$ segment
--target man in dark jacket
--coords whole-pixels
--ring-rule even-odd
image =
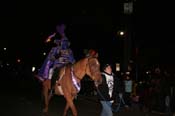
[[[111,109],[112,105],[112,104],[116,98],[120,90],[120,84],[119,80],[116,76],[112,71],[112,68],[110,64],[105,64],[103,68],[102,77],[102,84],[99,85],[97,91],[98,89],[97,94],[98,92],[98,97],[102,106],[101,116],[111,116],[113,115],[112,108]]]

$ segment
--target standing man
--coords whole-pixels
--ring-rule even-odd
[[[119,81],[115,74],[112,72],[112,68],[110,64],[105,64],[102,70],[103,70],[102,73],[102,84],[99,85],[97,89],[97,91],[98,97],[102,106],[101,116],[111,116],[113,115],[112,108],[112,104],[116,98],[119,91],[118,92],[119,88]]]

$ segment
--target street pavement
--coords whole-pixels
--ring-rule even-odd
[[[43,116],[42,112],[41,92],[41,88],[40,83],[36,82],[35,80],[31,81],[25,80],[19,82],[17,81],[12,80],[6,81],[1,80],[0,91],[0,116]],[[90,96],[78,95],[77,99],[74,100],[76,106],[78,111],[78,116],[100,116],[101,106],[95,96]],[[65,100],[63,96],[56,96],[56,95],[50,100],[49,111],[48,116],[62,116],[63,111],[65,104]],[[147,113],[140,111],[136,104],[134,107],[128,110],[123,110],[114,114],[114,116],[164,116],[161,114],[151,113]],[[163,115],[166,116],[168,115]]]

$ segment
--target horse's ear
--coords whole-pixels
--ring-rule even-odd
[[[96,57],[97,59],[98,55],[98,52],[96,50],[92,49],[91,49],[87,51],[86,56],[87,57]]]

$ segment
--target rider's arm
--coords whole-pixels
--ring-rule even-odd
[[[55,59],[55,49],[57,48],[53,47],[50,51],[48,56],[49,60],[50,60],[54,61]]]
[[[52,38],[57,34],[55,33],[51,34],[53,35],[48,36],[48,37],[45,41],[46,43],[50,42]]]
[[[70,61],[72,64],[75,63],[75,59],[73,53],[71,49],[69,49],[69,57]]]

